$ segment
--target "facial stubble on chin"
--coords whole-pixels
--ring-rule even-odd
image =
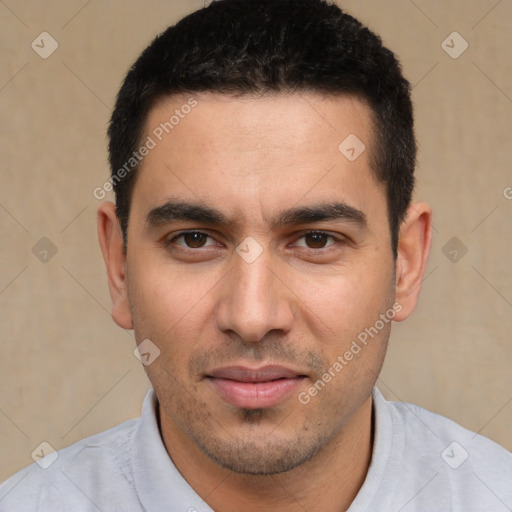
[[[303,433],[284,443],[276,444],[270,434],[262,444],[249,440],[234,439],[224,443],[212,437],[208,442],[204,439],[193,439],[200,450],[216,464],[237,474],[259,476],[269,476],[284,473],[292,470],[309,461],[318,453],[325,443],[319,436],[315,439],[308,438],[305,434],[306,428]],[[245,425],[258,426],[268,415],[270,411],[263,409],[248,409],[238,411]]]

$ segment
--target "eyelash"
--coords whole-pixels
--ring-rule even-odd
[[[321,235],[333,240],[335,242],[327,246],[319,248],[302,247],[300,248],[317,252],[329,250],[332,247],[338,243],[344,242],[342,238],[335,237],[335,236],[327,232],[323,231],[314,230],[312,231],[308,231],[302,234],[298,239],[301,239],[309,235]],[[193,231],[186,231],[179,233],[171,238],[165,241],[165,247],[168,248],[169,247],[178,240],[188,234],[199,234],[214,239],[206,233],[199,231],[191,230]],[[194,248],[183,246],[178,246],[179,250],[196,252],[200,250],[205,250],[204,247]],[[213,245],[205,247],[215,247]]]

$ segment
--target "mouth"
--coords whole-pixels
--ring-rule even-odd
[[[240,366],[234,366],[217,369],[209,373],[206,377],[220,397],[229,404],[237,408],[254,409],[269,408],[277,405],[288,397],[300,386],[307,377],[303,374],[282,366],[274,365],[268,365],[258,368],[251,368]]]

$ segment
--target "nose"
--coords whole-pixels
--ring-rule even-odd
[[[280,335],[291,331],[293,320],[292,293],[286,282],[286,277],[279,270],[279,265],[272,262],[272,255],[265,249],[262,254],[250,264],[236,254],[234,258],[234,265],[223,281],[221,297],[215,311],[217,328],[226,333],[236,333],[244,342],[253,343],[260,341],[271,331],[279,331]]]

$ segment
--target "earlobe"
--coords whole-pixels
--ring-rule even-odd
[[[100,205],[98,209],[98,236],[101,249],[105,263],[107,272],[109,290],[113,305],[112,308],[112,318],[119,326],[125,329],[133,329],[133,324],[129,304],[127,292],[126,267],[126,257],[123,245],[123,237],[117,216],[115,210],[115,205],[111,202],[107,202]]]
[[[416,306],[430,251],[431,243],[432,211],[426,203],[414,203],[409,207],[407,215],[401,226],[398,247],[398,254],[396,264],[396,301],[401,304],[402,309],[395,317],[395,321],[403,321],[413,312]]]

